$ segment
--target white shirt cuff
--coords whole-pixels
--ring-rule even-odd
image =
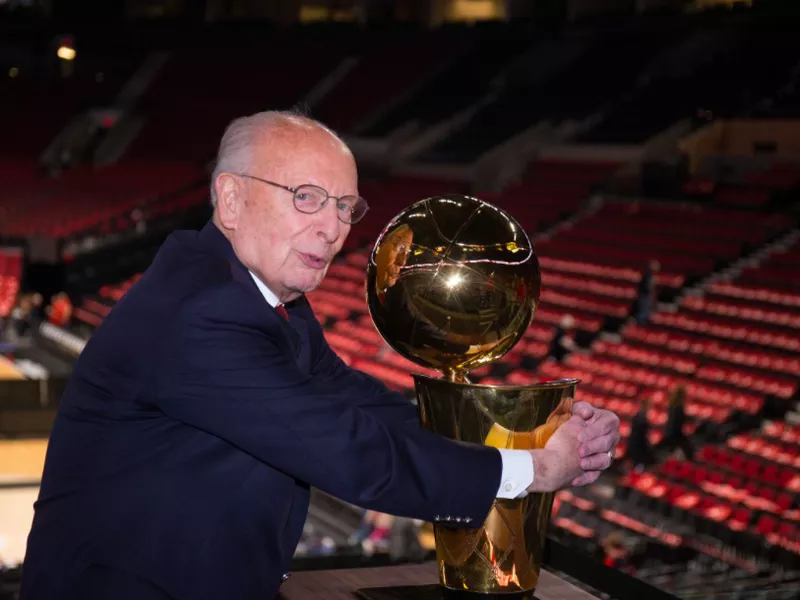
[[[499,490],[496,497],[502,499],[509,499],[524,498],[527,494],[527,490],[532,484],[534,480],[534,474],[533,459],[529,451],[525,450],[499,449],[502,461],[502,472]]]

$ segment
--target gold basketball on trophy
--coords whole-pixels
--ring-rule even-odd
[[[517,343],[529,324],[539,300],[540,286],[539,264],[528,237],[517,222],[497,207],[468,196],[442,196],[419,201],[393,219],[381,234],[368,267],[368,303],[372,318],[389,345],[418,364],[445,372],[454,381],[470,370],[499,358]]]
[[[504,448],[542,448],[557,427],[569,417],[577,380],[563,380],[523,386],[485,386],[469,383],[469,371],[500,358],[519,342],[534,316],[539,300],[541,278],[539,264],[532,242],[518,222],[502,209],[476,198],[460,195],[430,197],[411,205],[390,221],[376,242],[367,267],[367,300],[370,314],[380,334],[393,349],[419,365],[441,371],[443,379],[414,375],[422,426],[452,439]],[[524,499],[496,500],[485,522],[474,529],[435,522],[434,533],[440,582],[448,592],[502,594],[508,598],[532,598],[538,578],[553,494],[528,494]]]

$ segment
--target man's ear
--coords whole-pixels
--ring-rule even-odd
[[[217,211],[221,224],[227,229],[235,230],[240,215],[243,198],[244,190],[238,178],[231,174],[227,173],[221,173],[217,177],[214,183],[217,200]]]

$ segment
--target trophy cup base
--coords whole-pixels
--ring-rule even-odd
[[[427,584],[425,585],[410,585],[363,588],[356,591],[356,596],[362,600],[538,600],[534,594],[535,590],[503,593],[481,593],[450,589],[438,584]]]

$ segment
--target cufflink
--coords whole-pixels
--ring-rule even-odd
[[[511,492],[514,488],[515,486],[513,481],[507,481],[504,485],[504,490],[507,492]]]

